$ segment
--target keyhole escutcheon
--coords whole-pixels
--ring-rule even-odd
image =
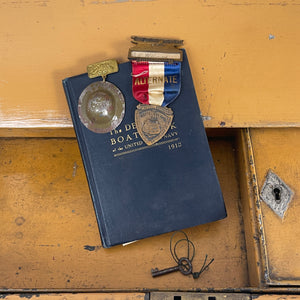
[[[281,194],[280,196],[281,192],[281,189],[277,187],[276,187],[273,189],[273,193],[275,198],[275,200],[278,205],[281,201]]]

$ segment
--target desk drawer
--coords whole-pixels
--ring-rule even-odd
[[[76,139],[72,138],[4,138],[0,140],[1,156],[0,167],[1,203],[1,237],[3,246],[0,250],[2,265],[0,272],[0,285],[2,289],[10,289],[99,290],[141,290],[145,289],[172,290],[196,290],[200,288],[211,289],[239,288],[248,286],[247,259],[243,226],[243,218],[240,208],[240,196],[235,153],[235,142],[233,137],[210,138],[210,144],[229,215],[225,220],[184,230],[195,244],[196,254],[194,261],[194,270],[200,269],[206,254],[215,260],[208,270],[198,280],[176,273],[158,278],[151,278],[151,268],[157,267],[162,268],[174,265],[169,249],[170,234],[163,235],[139,241],[125,247],[117,246],[110,249],[102,248],[93,207]]]
[[[210,267],[196,280],[191,277],[175,273],[152,279],[150,271],[153,267],[165,268],[174,264],[169,251],[170,233],[142,240],[125,247],[117,246],[110,249],[102,248],[93,207],[76,139],[72,135],[53,137],[53,133],[46,134],[31,131],[23,138],[18,132],[13,138],[1,137],[0,142],[0,187],[1,242],[0,255],[1,264],[0,275],[0,288],[4,291],[22,291],[26,290],[51,291],[106,291],[204,291],[299,292],[299,229],[297,215],[299,208],[297,197],[299,169],[299,160],[297,155],[299,129],[207,130],[210,146],[223,193],[228,214],[228,218],[216,222],[187,229],[185,231],[196,246],[196,254],[193,263],[195,272],[200,270],[206,254],[215,260]],[[273,169],[294,190],[294,197],[284,219],[280,219],[259,199],[258,195],[269,169]],[[270,143],[278,139],[282,141],[276,150]]]
[[[262,245],[262,255],[263,259],[265,280],[268,285],[300,285],[300,223],[299,219],[300,211],[300,201],[299,196],[300,188],[299,184],[300,180],[300,129],[296,128],[283,128],[281,129],[251,129],[250,131],[253,148],[258,191],[261,193],[267,174],[270,170],[280,177],[289,187],[292,191],[293,195],[283,218],[280,218],[265,202],[261,202],[257,209],[263,236]]]

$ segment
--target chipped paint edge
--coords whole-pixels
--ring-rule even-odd
[[[73,124],[71,118],[66,115],[59,115],[55,111],[50,117],[48,112],[43,111],[43,116],[40,114],[33,114],[29,116],[25,114],[23,115],[15,113],[4,116],[0,114],[0,128],[18,129],[39,128],[73,128]],[[223,121],[218,121],[212,117],[208,116],[202,116],[205,128],[239,128],[243,127],[260,128],[262,127],[267,128],[284,128],[288,127],[293,128],[300,128],[300,123],[277,123],[271,124],[267,122],[258,124],[254,123],[244,124],[242,125],[246,125],[242,127],[240,123],[226,123]]]
[[[28,112],[23,110],[19,107],[5,111],[1,110],[1,101],[0,104],[0,129],[32,129],[39,128],[50,129],[57,128],[55,129],[64,128],[73,128],[72,118],[68,112],[60,112],[56,110],[50,110],[34,111],[29,114]],[[247,127],[255,128],[259,128],[263,127],[266,128],[273,127],[271,128],[291,127],[300,128],[300,122],[270,122],[266,120],[259,123],[252,123],[229,122],[224,119],[219,119],[209,115],[201,115],[205,128],[249,128]]]
[[[248,159],[250,172],[251,184],[253,191],[254,200],[256,216],[256,223],[258,227],[260,245],[261,255],[261,260],[263,264],[263,274],[262,274],[266,284],[271,284],[269,263],[268,259],[267,250],[263,220],[261,205],[260,195],[258,185],[256,167],[252,141],[251,134],[251,129],[247,128],[245,131],[247,145]]]
[[[263,266],[259,234],[260,236],[255,199],[254,191],[252,183],[252,179],[253,177],[249,166],[254,163],[249,154],[248,132],[246,128],[243,128],[237,136],[239,166],[241,179],[240,184],[241,199],[243,208],[243,216],[245,219],[245,236],[248,259],[248,265],[249,283],[251,287],[257,286],[262,289],[266,287],[263,275]]]
[[[72,128],[73,126],[72,121],[70,116],[66,115],[58,114],[58,112],[54,110],[50,110],[33,113],[30,115],[24,113],[24,112],[17,109],[13,109],[5,113],[0,113],[0,128]]]

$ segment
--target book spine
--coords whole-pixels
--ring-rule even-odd
[[[97,221],[103,248],[108,248],[113,245],[110,244],[109,237],[107,234],[105,223],[105,219],[102,211],[101,204],[99,197],[92,191],[96,191],[96,187],[95,182],[91,171],[92,169],[89,161],[88,155],[88,151],[86,147],[86,144],[83,137],[84,136],[81,132],[80,126],[78,126],[77,122],[73,122],[73,124],[79,146],[80,152],[83,162],[85,168],[85,172],[88,180],[90,193],[92,198]],[[76,111],[73,111],[71,103],[72,99],[76,99],[70,88],[68,84],[68,79],[63,79],[63,85],[67,100],[71,116],[73,120],[76,118]]]

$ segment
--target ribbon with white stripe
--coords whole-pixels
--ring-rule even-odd
[[[180,92],[181,84],[180,76],[181,70],[181,62],[172,63],[172,64],[165,62],[142,62],[132,61],[132,87],[133,95],[135,99],[144,104],[151,104],[161,106],[166,106],[176,99]]]

